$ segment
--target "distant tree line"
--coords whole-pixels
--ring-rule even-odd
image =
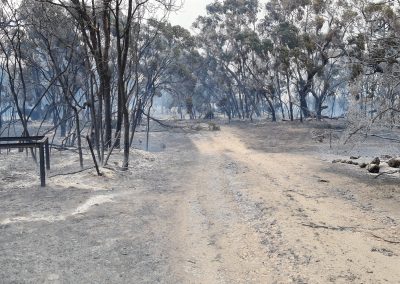
[[[170,107],[184,108],[190,118],[213,118],[218,112],[229,118],[249,119],[268,116],[272,121],[330,117],[346,114],[356,120],[364,119],[369,122],[381,122],[392,127],[399,124],[400,104],[400,71],[399,66],[400,36],[400,0],[375,1],[369,0],[271,0],[263,4],[256,0],[219,0],[207,6],[207,14],[198,18],[193,25],[193,33],[179,26],[173,26],[168,21],[168,15],[181,4],[173,0],[2,0],[0,11],[0,132],[4,136],[16,122],[22,126],[24,136],[34,135],[28,125],[33,118],[52,123],[52,128],[45,131],[63,136],[63,143],[77,146],[82,160],[82,137],[88,134],[93,142],[99,159],[104,162],[106,153],[114,148],[122,148],[124,152],[122,168],[127,169],[129,165],[129,153],[137,127],[141,122],[150,120],[155,97],[167,94],[172,97]],[[46,134],[39,126],[39,133]]]
[[[399,52],[400,42],[399,1],[335,0],[326,1],[318,0],[271,0],[262,5],[256,0],[226,0],[215,2],[207,7],[207,16],[199,17],[194,25],[198,30],[197,41],[206,68],[202,69],[208,76],[199,76],[204,92],[209,92],[214,102],[228,117],[249,118],[267,113],[274,122],[278,118],[292,120],[313,117],[320,119],[324,116],[341,115],[354,108],[374,120],[376,114],[390,116],[393,123],[398,123],[400,103],[399,92]]]

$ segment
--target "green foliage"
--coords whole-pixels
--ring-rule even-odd
[[[317,16],[315,19],[315,27],[317,32],[319,32],[323,27],[325,23],[325,19],[323,17]]]
[[[276,33],[282,44],[286,46],[290,49],[293,49],[299,45],[298,30],[298,28],[291,24],[287,22],[282,22],[284,23],[280,23],[277,29]]]
[[[308,53],[311,53],[315,51],[316,47],[316,42],[312,35],[308,34],[303,34],[302,39],[302,43]]]
[[[325,8],[326,1],[322,0],[313,0],[312,2],[312,6],[315,14],[319,14],[323,13],[323,12]]]

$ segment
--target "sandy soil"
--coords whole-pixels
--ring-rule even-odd
[[[173,131],[152,133],[152,153],[135,149],[129,172],[121,173],[115,165],[119,160],[117,154],[110,163],[115,169],[103,169],[105,176],[98,179],[93,170],[66,176],[57,174],[77,171],[77,156],[68,152],[53,152],[52,167],[45,190],[39,187],[36,169],[22,153],[0,154],[0,279],[1,283],[400,283],[400,189],[398,176],[383,176],[378,179],[355,166],[331,163],[331,158],[352,154],[355,149],[330,149],[328,141],[321,143],[312,138],[317,131],[330,131],[316,126],[261,123],[253,124],[237,123],[223,126],[221,131]],[[85,165],[90,166],[90,156],[85,154]]]

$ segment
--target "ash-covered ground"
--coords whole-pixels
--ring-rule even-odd
[[[145,132],[139,132],[135,139],[136,149],[132,151],[129,171],[123,172],[118,168],[123,154],[116,150],[107,168],[102,168],[103,176],[97,177],[88,149],[84,150],[85,171],[79,172],[78,156],[75,152],[52,150],[52,168],[48,175],[46,188],[40,188],[37,167],[25,153],[2,151],[0,158],[0,282],[5,283],[330,283],[400,283],[400,197],[399,174],[377,176],[355,165],[331,162],[335,159],[347,159],[351,156],[360,156],[359,160],[368,161],[378,155],[382,160],[382,171],[389,170],[385,164],[386,159],[399,153],[398,143],[371,138],[353,140],[343,145],[343,129],[339,122],[329,123],[308,122],[304,124],[285,122],[274,124],[267,122],[247,122],[221,123],[221,130],[217,131],[207,122],[171,122],[176,128],[154,127],[150,137],[150,152],[144,151]]]

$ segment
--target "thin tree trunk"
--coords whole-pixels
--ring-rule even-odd
[[[76,130],[77,146],[78,149],[79,159],[81,169],[83,169],[83,155],[82,150],[81,133],[79,117],[79,114],[77,108],[74,106],[72,106],[73,112],[74,110],[75,121],[76,127],[75,125]]]
[[[150,112],[153,105],[153,97],[152,95],[150,105],[148,109],[147,118],[147,125],[146,142],[146,151],[149,151],[149,140],[150,124]]]

